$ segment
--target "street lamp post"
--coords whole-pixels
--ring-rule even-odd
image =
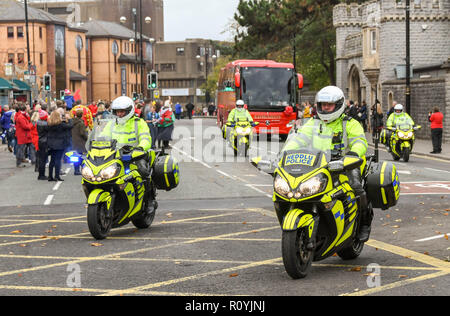
[[[143,96],[145,91],[144,84],[144,73],[143,50],[143,30],[142,7],[142,0],[139,0],[139,30],[140,28],[139,37],[139,51],[140,67],[139,67],[141,75],[140,92]],[[130,43],[135,43],[135,62],[136,84],[136,91],[138,94],[138,74],[137,70],[138,58],[138,51],[137,44],[138,38],[137,34],[138,24],[137,12],[136,8],[132,8],[132,12],[134,20],[133,27],[135,34],[134,39],[130,39]],[[127,19],[123,15],[120,19],[120,23],[126,23]],[[147,24],[151,23],[151,17],[147,16],[145,19],[145,23]]]
[[[204,47],[205,54],[204,52],[205,60],[205,99],[206,105],[208,105],[210,101],[210,97],[209,92],[207,88],[208,76],[208,70],[209,72],[208,65],[208,60],[210,56],[211,47]],[[214,60],[218,57],[214,54],[210,57]],[[198,55],[195,57],[199,60],[202,58],[200,57],[202,56]]]

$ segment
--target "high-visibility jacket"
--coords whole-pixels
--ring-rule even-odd
[[[103,135],[110,135],[111,138],[117,140],[117,148],[123,147],[127,145],[134,147],[140,147],[147,151],[151,149],[152,144],[152,140],[149,129],[147,124],[144,120],[137,117],[131,117],[124,125],[116,124],[114,120],[108,123],[108,124],[102,132]]]
[[[248,110],[244,109],[241,111],[237,111],[235,107],[229,114],[228,117],[227,122],[232,122],[234,123],[240,121],[246,121],[253,122],[253,119]]]
[[[363,127],[361,125],[357,120],[350,118],[343,114],[340,118],[330,123],[326,123],[322,121],[312,119],[307,122],[297,134],[289,139],[282,151],[302,149],[307,143],[313,142],[315,148],[320,148],[323,150],[340,150],[344,154],[351,151],[356,153],[359,157],[363,158],[367,152],[368,146]],[[308,135],[308,131],[313,131],[313,125],[318,123],[326,125],[326,131],[332,131],[333,135]],[[332,148],[323,148],[319,145],[321,141],[329,147],[331,143]],[[314,137],[314,139],[305,139],[305,137]]]
[[[412,118],[405,112],[404,112],[399,115],[397,115],[394,113],[391,114],[388,119],[386,123],[386,126],[389,127],[394,127],[404,125],[409,125],[413,126],[415,124]]]

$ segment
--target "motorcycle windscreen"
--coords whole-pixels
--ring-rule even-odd
[[[329,162],[331,159],[331,153],[333,146],[333,141],[334,133],[325,123],[320,120],[315,119],[311,119],[300,127],[295,134],[290,137],[282,150],[283,155],[282,160],[282,167],[288,172],[297,175],[307,173],[321,166],[322,162]]]

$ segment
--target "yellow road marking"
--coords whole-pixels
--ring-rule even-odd
[[[371,247],[380,249],[411,259],[415,261],[421,262],[434,267],[441,269],[450,269],[450,263],[433,257],[410,250],[396,246],[379,241],[370,239],[366,244]]]
[[[441,271],[434,273],[421,276],[414,278],[404,280],[392,283],[386,285],[352,293],[349,293],[343,294],[340,296],[363,296],[373,294],[379,292],[388,290],[396,288],[421,281],[423,281],[443,276],[450,274],[449,270],[445,271]]]
[[[137,290],[140,291],[157,288],[157,287],[168,286],[179,283],[184,282],[215,275],[227,273],[234,272],[241,270],[252,268],[264,265],[269,265],[282,260],[282,258],[276,258],[272,259],[256,262],[254,262],[247,264],[234,267],[228,268],[207,272],[185,277],[154,283],[149,284],[132,288],[122,290],[118,290],[112,291],[100,296],[110,296],[115,295],[130,294]]]

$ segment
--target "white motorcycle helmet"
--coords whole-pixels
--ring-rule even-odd
[[[394,114],[397,115],[401,115],[403,111],[403,105],[401,104],[396,104],[394,108]]]
[[[244,109],[245,102],[242,100],[237,100],[236,103],[236,109],[239,111],[243,111]]]
[[[120,125],[124,125],[128,120],[134,116],[135,112],[135,108],[134,103],[132,99],[126,96],[122,96],[117,98],[113,101],[111,106],[112,112],[116,119],[118,124]],[[117,116],[116,111],[118,110],[123,110],[127,111],[126,115],[124,117],[120,118]]]
[[[334,121],[340,117],[344,113],[345,109],[345,97],[343,91],[339,88],[335,86],[327,86],[319,91],[316,96],[317,109],[317,113],[320,119],[326,123],[330,123]],[[322,108],[322,103],[334,103],[335,107],[334,111],[330,112],[324,112]]]

